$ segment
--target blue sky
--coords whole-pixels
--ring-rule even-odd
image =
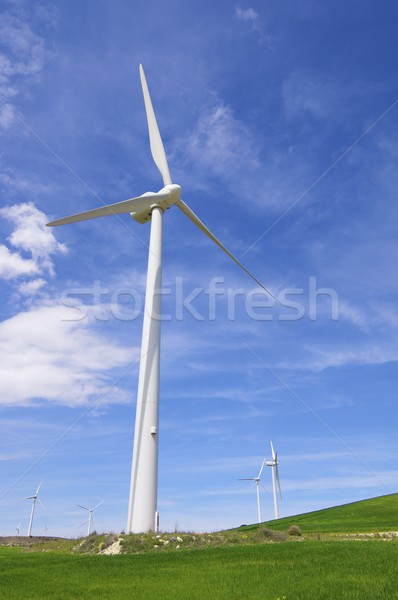
[[[0,532],[4,535],[27,529],[30,504],[20,499],[33,494],[41,478],[44,509],[38,508],[33,533],[76,536],[86,516],[76,505],[102,504],[93,518],[97,530],[122,530],[126,523],[149,229],[126,216],[95,220],[49,231],[46,221],[162,188],[162,182],[150,154],[138,67],[143,62],[173,180],[182,186],[184,200],[231,251],[270,289],[279,302],[268,301],[239,268],[174,208],[164,219],[164,311],[161,376],[159,505],[161,529],[213,530],[256,521],[255,486],[237,479],[256,476],[271,439],[279,455],[283,495],[282,516],[393,492],[398,484],[396,421],[397,359],[397,215],[398,101],[396,20],[398,9],[392,1],[279,2],[85,1],[31,2],[3,1],[0,42],[0,212],[1,360],[0,364],[1,484]],[[262,502],[264,519],[272,518],[271,472],[264,470]]]

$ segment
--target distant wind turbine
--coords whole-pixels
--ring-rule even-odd
[[[260,489],[261,477],[265,462],[265,457],[264,459],[257,477],[255,478],[242,478],[238,480],[245,481],[252,481],[256,482],[257,506],[258,514],[258,523],[262,522],[261,510],[260,495]]]
[[[78,527],[82,527],[87,524],[88,524],[87,534],[88,536],[91,534],[92,530],[92,525],[93,519],[92,514],[95,509],[101,505],[104,501],[105,500],[102,500],[96,505],[92,508],[90,508],[80,505],[76,505],[79,507],[83,509],[88,511],[89,515],[88,520]]]
[[[275,519],[279,519],[279,511],[277,495],[277,491],[276,484],[278,484],[279,492],[282,501],[282,495],[280,482],[279,471],[279,466],[277,453],[275,453],[273,445],[271,440],[270,444],[271,446],[272,460],[266,460],[266,467],[271,467],[272,471],[273,498],[274,502],[274,509]]]
[[[20,534],[20,523],[19,521],[17,528],[16,527],[17,536],[21,535]]]
[[[140,196],[63,218],[47,224],[49,226],[57,226],[105,216],[128,213],[139,223],[144,224],[151,221],[151,226],[144,315],[138,388],[128,518],[126,532],[144,532],[158,529],[159,516],[157,506],[158,460],[160,342],[162,267],[162,226],[164,213],[174,205],[241,268],[261,287],[268,293],[270,293],[229,251],[204,224],[181,198],[181,186],[172,183],[164,147],[157,123],[143,68],[140,64],[140,75],[148,125],[150,146],[153,159],[163,179],[164,188],[157,192],[147,192]]]
[[[31,537],[31,533],[32,529],[34,515],[36,502],[37,501],[40,503],[43,508],[45,508],[44,505],[38,496],[39,491],[43,481],[41,481],[38,486],[36,491],[34,495],[26,498],[25,499],[33,500],[31,512],[28,529],[28,537]]]

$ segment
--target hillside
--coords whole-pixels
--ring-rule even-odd
[[[287,531],[292,524],[300,525],[303,535],[311,533],[347,533],[370,532],[398,531],[398,494],[391,494],[374,498],[351,503],[293,516],[265,522],[260,525],[274,530]],[[237,528],[243,531],[258,528],[258,524]]]

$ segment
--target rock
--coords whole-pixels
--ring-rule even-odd
[[[101,550],[100,554],[105,555],[115,555],[120,554],[121,550],[121,547],[120,540],[118,540],[112,544],[108,547],[102,550]]]

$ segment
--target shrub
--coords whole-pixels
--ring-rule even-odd
[[[292,525],[289,529],[287,533],[291,536],[301,536],[302,534],[300,527],[297,525]]]
[[[259,528],[258,531],[258,538],[259,536],[261,540],[262,539],[266,538],[267,540],[277,542],[281,542],[286,541],[287,537],[287,533],[274,530],[273,530],[266,528]]]

